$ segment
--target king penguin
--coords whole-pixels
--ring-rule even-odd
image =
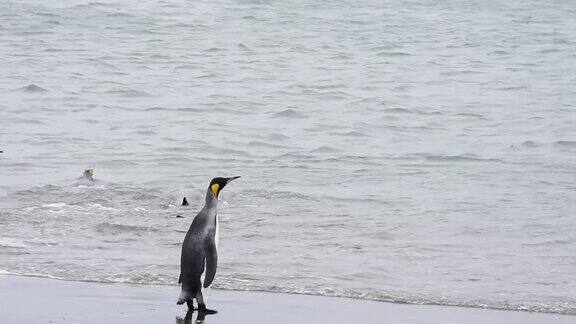
[[[218,254],[217,248],[218,244],[219,229],[217,211],[218,196],[221,190],[232,180],[239,178],[237,175],[236,177],[226,178],[219,177],[212,179],[207,191],[205,204],[201,211],[195,217],[186,235],[182,245],[179,284],[182,284],[182,290],[179,298],[177,304],[187,303],[189,311],[193,311],[193,299],[196,299],[199,311],[207,313],[216,313],[216,311],[206,309],[202,288],[208,288],[211,284],[216,274]]]

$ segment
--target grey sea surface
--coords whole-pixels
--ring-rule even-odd
[[[150,284],[177,284],[180,245],[212,177],[242,175],[220,194],[220,262],[214,286],[220,288],[341,296],[398,302],[454,305],[576,314],[576,1],[376,1],[261,1],[253,0],[169,1],[78,1],[5,0],[0,2],[0,151],[0,272],[77,280]],[[77,180],[85,168],[95,168],[95,181]],[[178,206],[183,196],[187,196],[191,206]]]

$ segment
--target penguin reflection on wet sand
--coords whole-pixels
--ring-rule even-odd
[[[193,300],[196,299],[199,312],[210,314],[216,313],[216,311],[206,309],[205,303],[202,289],[210,286],[215,276],[217,267],[217,253],[219,229],[218,223],[217,208],[218,196],[221,190],[232,180],[239,178],[239,176],[228,178],[215,178],[211,181],[206,194],[206,201],[204,206],[194,219],[186,235],[182,245],[181,258],[181,271],[179,281],[182,285],[182,290],[179,298],[177,302],[180,305],[186,302],[190,311],[194,311],[193,304]]]
[[[188,311],[185,316],[186,317],[176,316],[176,324],[188,324],[197,323],[195,324],[203,323],[205,320],[206,315],[210,315],[204,312],[198,312],[195,321],[193,321],[193,316],[194,312],[190,310],[188,310]]]

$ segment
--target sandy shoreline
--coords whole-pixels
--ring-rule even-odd
[[[206,323],[359,323],[416,323],[421,324],[450,323],[574,323],[576,316],[539,313],[519,312],[447,306],[411,305],[338,298],[255,292],[247,292],[212,290],[208,305],[220,312],[215,315],[210,315],[205,318]],[[185,318],[186,307],[175,305],[179,287],[95,283],[66,281],[42,278],[0,275],[0,322],[13,324],[24,323],[184,323],[191,322]],[[196,312],[190,321],[195,322]]]

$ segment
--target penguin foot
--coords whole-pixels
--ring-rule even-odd
[[[197,309],[199,313],[207,314],[212,315],[210,314],[215,314],[218,312],[215,310],[207,309],[205,305],[203,304],[199,304]]]
[[[211,315],[219,313],[217,312],[219,311],[208,309],[198,309],[198,313],[201,314]]]

